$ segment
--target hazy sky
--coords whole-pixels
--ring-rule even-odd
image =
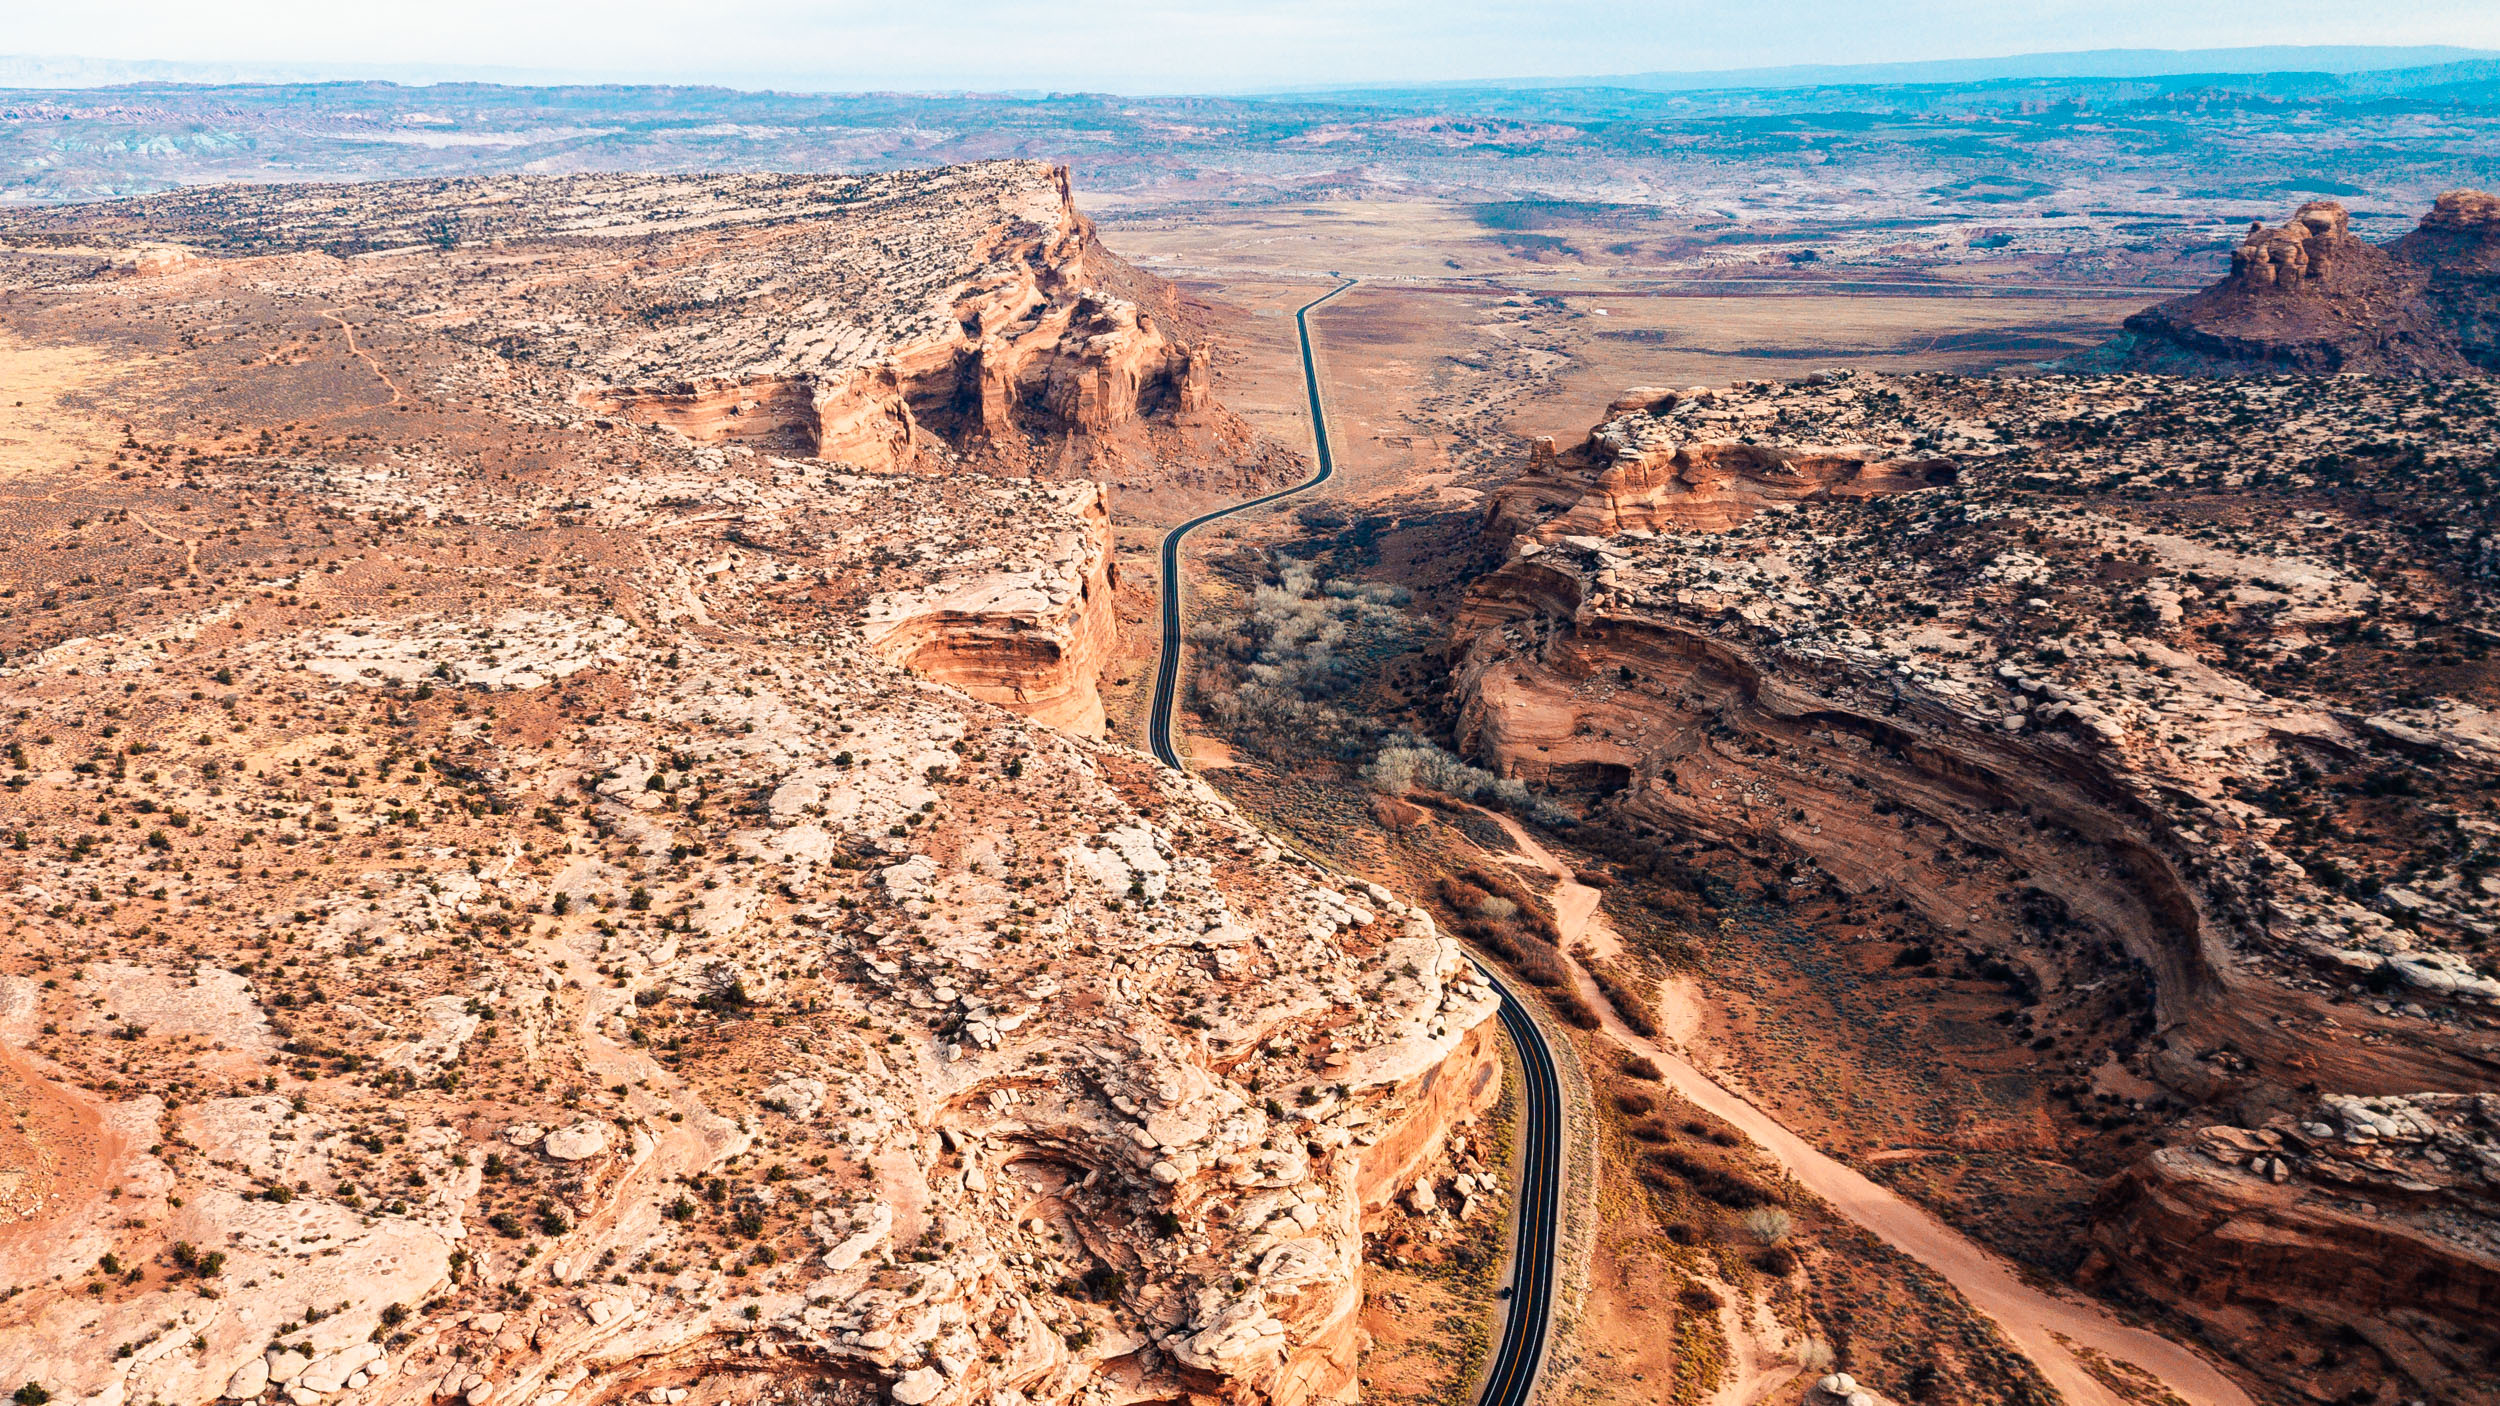
[[[1156,3],[1146,0],[464,0],[15,0],[0,35],[0,52],[134,59],[351,64],[473,65],[650,80],[848,87],[1016,87],[1168,92],[1322,82],[1584,74],[1985,56],[2062,49],[2310,44],[2451,44],[2500,48],[2500,0],[1833,0],[1542,0],[1227,0],[1223,3]]]

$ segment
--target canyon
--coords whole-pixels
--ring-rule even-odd
[[[1623,397],[1580,446],[1543,446],[1484,510],[1506,560],[1469,587],[1452,629],[1458,751],[1567,804],[1609,853],[1675,874],[1720,909],[1746,899],[1790,911],[1835,942],[1872,945],[1874,979],[1926,987],[1886,1016],[1945,1052],[1962,1042],[1939,995],[1996,984],[2013,1054],[2026,1042],[2041,1097],[2018,1114],[1974,1100],[1931,1127],[1947,1145],[2011,1148],[2111,1179],[2048,1269],[2181,1316],[2254,1367],[2275,1349],[2331,1378],[2350,1334],[2395,1378],[2470,1401],[2490,1320],[2500,1142],[2486,1095],[2500,1056],[2500,985],[2490,965],[2493,760],[2482,739],[2487,469],[2475,448],[2492,403],[2482,382],[1890,377],[1842,374]],[[2175,1132],[2132,1154],[2106,1134],[2149,1111]],[[1848,1121],[1816,1117],[1807,1135],[1854,1142]]]
[[[0,1102],[0,1377],[84,1406],[815,1402],[1104,1406],[1464,1400],[1484,1359],[1523,1127],[1489,970],[1541,1008],[1560,1056],[1572,1215],[1553,1250],[1562,1309],[1540,1393],[1612,1401],[2488,1400],[2500,1251],[2500,691],[2492,671],[2491,197],[2456,191],[2386,246],[2323,201],[2246,237],[2217,287],[2140,315],[2102,352],[1980,376],[1843,368],[1615,395],[1583,437],[1544,436],[1595,296],[1502,292],[1467,396],[1409,367],[1373,286],[1279,276],[1322,349],[1309,402],[1365,432],[1342,482],[1201,534],[1185,639],[1204,779],[1140,753],[1147,531],[1306,477],[1292,416],[1227,408],[1275,382],[1276,325],[1113,255],[1060,165],[1014,159],[880,174],[545,175],[234,188],[0,212],[0,746]],[[1326,377],[1335,349],[1417,408],[1403,427]],[[1428,402],[1466,445],[1401,479]]]

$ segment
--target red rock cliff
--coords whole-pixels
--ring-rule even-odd
[[[879,597],[869,608],[865,638],[883,657],[986,701],[1000,703],[1046,724],[1090,736],[1101,736],[1107,718],[1098,689],[1099,672],[1114,647],[1117,625],[1113,599],[1116,582],[1108,507],[1100,484],[1081,482],[1062,490],[1067,510],[1084,528],[1006,547],[975,548],[964,567],[917,592]]]
[[[972,456],[989,467],[1064,476],[1153,463],[1156,455],[1132,433],[1144,421],[1246,435],[1212,398],[1209,357],[1153,311],[1113,290],[1168,291],[1105,250],[1093,225],[1075,206],[1064,168],[1051,168],[1046,186],[970,238],[962,275],[931,295],[932,315],[870,360],[782,370],[697,374],[673,383],[612,386],[590,393],[592,402],[625,417],[665,423],[698,439],[768,442],[876,470],[935,469],[956,456]]]
[[[2444,193],[2416,230],[2381,247],[2351,234],[2345,207],[2331,200],[2306,203],[2280,228],[2252,227],[2232,256],[2229,276],[2207,290],[2158,305],[2128,318],[2121,338],[2078,364],[2173,372],[2341,372],[2448,376],[2500,370],[2500,333],[2493,330],[2500,290],[2500,202],[2480,191]]]

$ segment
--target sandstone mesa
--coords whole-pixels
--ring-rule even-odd
[[[1340,1398],[1352,1382],[1362,1228],[1496,1092],[1491,989],[1422,910],[1281,853],[1211,789],[1102,741],[1093,677],[1112,630],[1109,519],[1097,474],[1204,473],[1157,444],[1249,442],[1207,395],[1205,357],[1108,284],[1163,294],[1101,253],[1053,168],[1009,163],[873,178],[614,178],[205,192],[10,220],[4,336],[19,368],[69,345],[70,378],[36,390],[56,454],[9,470],[58,491],[25,520],[5,665],[15,970],[0,982],[8,1091],[34,1155],[0,1180],[0,1377],[88,1403],[685,1400],[690,1387],[930,1403]],[[124,233],[188,251],[99,260],[87,246]]]

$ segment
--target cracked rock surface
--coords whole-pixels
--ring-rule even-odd
[[[220,190],[27,218],[54,227],[195,241],[200,256],[136,278],[20,259],[0,307],[16,500],[0,602],[0,883],[14,899],[0,966],[0,1380],[42,1382],[57,1402],[660,1403],[783,1394],[932,1406],[1195,1398],[1293,1403],[1352,1391],[1363,1219],[1498,1092],[1490,989],[1419,908],[1281,853],[1212,789],[1084,733],[1101,718],[1091,676],[1111,631],[1107,512],[1098,486],[824,457],[825,446],[616,411],[583,383],[653,365],[817,378],[969,335],[954,317],[994,256],[1033,287],[1000,306],[1094,318],[1082,362],[1050,333],[1052,419],[1008,408],[1033,455],[1056,457],[1116,404],[1150,320],[1061,289],[1085,240],[1050,169],[1019,163],[889,177],[510,181],[432,189]],[[738,261],[768,243],[791,280],[780,284]]]
[[[1507,560],[1472,586],[1454,632],[1461,746],[1486,766],[1539,787],[1627,842],[1700,861],[1729,847],[1771,902],[1861,902],[1913,914],[1970,976],[2005,983],[2038,1079],[2104,1120],[2174,1118],[2176,1145],[2139,1149],[2096,1213],[2093,1272],[2175,1305],[2226,1338],[2268,1342],[2254,1303],[2298,1311],[2320,1336],[2347,1324],[2430,1383],[2480,1370],[2466,1342],[2492,1328],[2493,1146],[2484,1100],[2500,1067],[2500,753],[2493,752],[2493,397],[2485,381],[2049,376],[1979,380],[1824,373],[1791,382],[1629,393],[1577,447],[1546,447],[1486,508]],[[2343,1299],[2344,1268],[2384,1255],[2404,1269]]]

